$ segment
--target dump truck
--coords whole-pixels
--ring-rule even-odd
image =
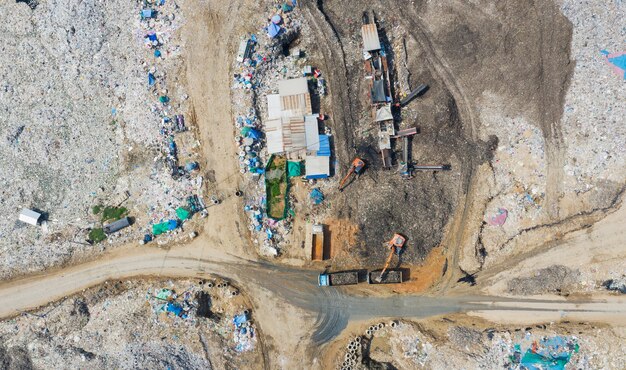
[[[325,253],[324,248],[324,236],[323,225],[316,224],[311,226],[311,239],[312,261],[321,261],[328,258],[328,253]]]
[[[349,272],[345,272],[325,273],[320,274],[318,278],[318,283],[320,287],[327,286],[353,285],[358,283],[358,272],[354,271]]]
[[[385,275],[380,279],[382,271],[371,271],[368,275],[368,284],[384,284],[401,283],[403,282],[402,271],[398,270],[391,269],[386,271],[385,270]]]

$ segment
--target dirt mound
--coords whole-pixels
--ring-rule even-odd
[[[524,278],[516,278],[509,281],[508,288],[510,293],[518,295],[530,295],[544,293],[563,293],[577,284],[580,276],[580,272],[560,265],[554,265],[547,268],[539,270],[535,273],[535,276]]]

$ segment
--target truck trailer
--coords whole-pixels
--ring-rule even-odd
[[[318,283],[320,287],[326,286],[330,286],[351,285],[358,284],[358,272],[354,271],[349,272],[345,272],[325,273],[320,274],[318,278]]]
[[[384,276],[378,281],[382,271],[373,271],[369,272],[368,277],[368,284],[388,284],[401,283],[403,282],[402,271],[390,269],[384,272]]]

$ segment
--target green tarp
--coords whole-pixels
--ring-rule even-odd
[[[190,218],[190,212],[184,208],[182,207],[178,207],[176,210],[176,214],[178,218],[182,221],[184,221]]]
[[[298,177],[302,175],[302,164],[303,163],[299,162],[288,161],[287,163],[287,167],[288,177]]]
[[[155,235],[159,235],[165,233],[169,230],[168,226],[168,222],[162,222],[164,223],[154,224],[152,227],[152,234]]]

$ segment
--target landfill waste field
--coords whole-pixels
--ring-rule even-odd
[[[0,57],[0,369],[451,369],[455,368],[564,369],[626,369],[626,209],[623,205],[626,182],[626,47],[623,42],[626,5],[621,2],[548,0],[539,3],[514,1],[302,0],[145,0],[139,1],[13,0],[1,2]]]

